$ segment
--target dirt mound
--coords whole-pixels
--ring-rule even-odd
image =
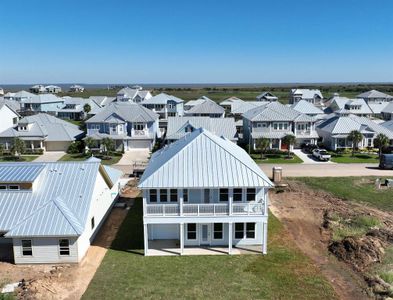
[[[329,246],[329,251],[335,255],[339,259],[351,265],[358,271],[362,271],[369,266],[374,263],[381,262],[385,252],[384,248],[387,246],[378,237],[372,236],[365,236],[359,238],[347,237],[340,241],[332,242]]]

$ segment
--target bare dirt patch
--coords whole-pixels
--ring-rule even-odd
[[[342,200],[322,191],[313,190],[301,183],[289,181],[289,190],[279,193],[271,193],[270,197],[271,201],[270,209],[284,224],[299,248],[314,261],[321,271],[331,283],[337,294],[341,299],[368,299],[375,296],[369,286],[369,278],[366,274],[367,269],[372,265],[380,261],[388,242],[376,234],[372,235],[368,233],[365,237],[361,237],[344,239],[336,244],[332,240],[332,229],[326,225],[326,212],[338,214],[346,218],[353,218],[360,215],[372,216],[378,218],[382,226],[388,230],[392,227],[392,215],[370,207]],[[337,255],[339,261],[331,252]]]

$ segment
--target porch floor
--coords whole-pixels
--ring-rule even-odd
[[[150,256],[167,256],[180,255],[180,240],[149,240],[149,245],[147,255]],[[228,255],[228,246],[185,246],[183,251],[183,255]],[[235,247],[233,245],[231,255],[248,254],[262,254],[262,245],[244,245]]]

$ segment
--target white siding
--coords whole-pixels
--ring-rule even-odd
[[[32,246],[33,256],[23,256],[22,253],[21,239],[13,239],[13,247],[15,263],[16,264],[57,263],[78,263],[78,253],[76,239],[74,238],[69,238],[70,242],[70,256],[60,256],[59,251],[59,238],[25,238],[32,240]]]
[[[5,105],[1,108],[0,109],[0,132],[2,132],[9,128],[14,126],[13,119],[18,117],[12,110],[8,108],[9,107]]]

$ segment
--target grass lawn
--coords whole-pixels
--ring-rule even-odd
[[[292,159],[287,159],[287,154],[268,154],[264,155],[266,159],[261,160],[261,155],[259,154],[251,154],[251,156],[257,164],[287,164],[300,163],[304,162],[297,156],[293,154]]]
[[[87,159],[90,158],[90,155],[80,154],[68,154],[68,153],[59,159],[59,161],[82,161]],[[105,165],[111,165],[116,163],[120,160],[122,156],[110,156],[111,158],[109,159],[101,160],[101,163]]]
[[[353,157],[351,153],[340,154],[334,153],[330,153],[332,156],[331,161],[338,163],[379,163],[379,158],[377,154],[357,153],[356,152],[354,156]]]
[[[20,160],[13,158],[15,157],[9,156],[0,156],[0,162],[29,162],[34,161],[37,157],[38,159],[38,155],[22,155]]]
[[[216,299],[315,299],[317,294],[319,299],[336,299],[335,294],[328,282],[321,276],[316,268],[294,245],[288,238],[281,223],[271,214],[269,221],[269,236],[268,255],[180,256],[146,257],[142,255],[143,247],[142,201],[137,199],[135,205],[131,210],[120,228],[117,236],[82,299]]]
[[[83,121],[79,121],[70,119],[61,119],[72,124],[77,125],[80,129],[83,123]]]
[[[337,177],[315,178],[305,177],[307,178],[297,178],[296,180],[302,181],[313,188],[324,190],[329,192],[338,197],[348,200],[358,202],[366,203],[379,209],[387,211],[393,211],[393,204],[392,197],[393,189],[386,189],[376,190],[374,184],[376,177]]]

